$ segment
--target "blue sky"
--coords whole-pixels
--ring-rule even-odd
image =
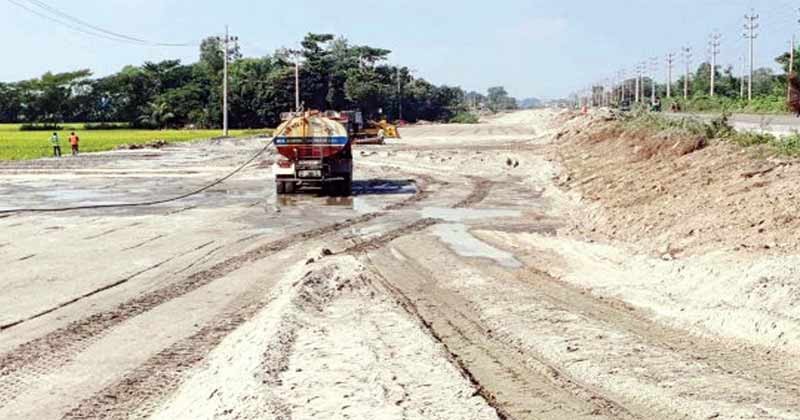
[[[193,41],[222,32],[226,22],[241,39],[245,55],[265,55],[282,46],[295,46],[307,31],[341,34],[353,42],[392,49],[391,61],[414,68],[418,75],[439,84],[444,83],[482,91],[492,85],[505,85],[514,97],[560,97],[625,68],[630,70],[637,62],[656,56],[663,62],[665,54],[687,44],[693,46],[695,65],[705,59],[708,34],[716,28],[723,34],[720,63],[735,65],[746,51],[742,31],[744,15],[754,8],[761,17],[761,28],[756,50],[757,65],[773,65],[773,58],[786,49],[793,32],[799,34],[800,2],[787,0],[736,0],[588,1],[566,0],[557,1],[515,0],[471,1],[438,0],[366,1],[340,0],[328,1],[160,0],[41,0],[88,22],[114,31],[154,41],[173,42]],[[3,42],[4,65],[0,66],[0,81],[10,81],[35,77],[47,71],[64,71],[87,67],[99,75],[113,73],[125,65],[177,57],[187,62],[196,61],[196,48],[141,47],[86,36],[28,13],[6,0],[0,0],[0,35]]]

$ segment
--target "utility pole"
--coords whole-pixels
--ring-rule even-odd
[[[711,60],[710,77],[710,96],[713,97],[715,96],[716,68],[716,60],[717,56],[720,52],[719,48],[721,44],[721,34],[715,31],[711,36],[709,43]]]
[[[230,37],[228,27],[226,24],[225,29],[225,33],[224,37],[218,37],[216,38],[218,42],[222,43],[223,56],[223,136],[227,137],[229,133],[228,124],[228,113],[229,109],[228,102],[228,73],[230,48],[232,43],[236,43],[238,41],[238,37]]]
[[[300,98],[300,66],[299,59],[295,58],[295,111],[299,113],[301,109]]]
[[[668,53],[666,57],[667,69],[667,86],[666,90],[667,98],[672,98],[672,76],[673,66],[675,58],[675,53]]]
[[[754,69],[754,41],[759,36],[755,32],[759,27],[757,20],[759,19],[759,15],[755,14],[753,10],[751,10],[751,15],[745,15],[746,23],[744,27],[746,31],[744,35],[749,41],[749,59],[750,65],[748,83],[748,100],[752,102],[752,93]]]
[[[651,104],[654,104],[656,99],[656,78],[655,76],[658,71],[658,67],[659,61],[658,57],[651,57]]]
[[[793,75],[794,71],[794,66],[793,68],[795,56],[795,35],[793,35],[790,44],[790,58],[788,70],[787,81],[787,102],[791,100],[791,79]]]
[[[640,102],[640,88],[641,72],[641,68],[640,64],[636,64],[635,85],[635,102],[638,103]]]
[[[640,92],[639,94],[640,102],[644,102],[644,79],[645,73],[647,70],[647,62],[643,61],[641,64],[639,75],[639,86]]]
[[[691,60],[692,56],[692,51],[691,47],[687,46],[682,48],[683,55],[685,67],[684,84],[684,100],[688,100],[689,86]]]
[[[398,102],[398,120],[402,120],[403,118],[402,94],[402,88],[400,68],[397,68],[397,80]]]
[[[745,91],[745,83],[747,70],[746,67],[747,67],[746,62],[746,58],[743,54],[740,58],[741,66],[740,90],[740,99],[744,99]]]

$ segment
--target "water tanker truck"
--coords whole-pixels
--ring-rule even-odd
[[[277,194],[281,195],[294,193],[305,187],[319,188],[334,195],[350,195],[352,191],[353,160],[351,139],[348,130],[335,113],[322,114],[316,110],[300,113],[289,113],[282,115],[283,123],[277,128],[273,142],[280,156],[274,167]]]

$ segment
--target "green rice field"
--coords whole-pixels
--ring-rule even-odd
[[[114,150],[118,145],[129,144],[141,144],[161,140],[169,142],[182,142],[206,139],[221,136],[221,130],[154,130],[132,129],[100,130],[81,130],[83,124],[65,124],[64,128],[58,132],[61,142],[62,154],[70,155],[68,138],[71,131],[75,131],[80,138],[80,149],[82,153]],[[52,156],[52,147],[50,141],[51,131],[20,131],[20,125],[14,124],[0,124],[0,160],[20,160],[33,159]],[[234,137],[246,137],[269,134],[270,130],[231,130],[230,135]]]

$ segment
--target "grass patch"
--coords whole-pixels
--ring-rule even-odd
[[[730,142],[743,147],[763,146],[774,155],[796,157],[800,156],[800,133],[796,132],[788,136],[778,137],[768,133],[761,133],[749,131],[745,132],[736,131],[729,123],[729,114],[725,113],[707,123],[693,118],[670,118],[654,113],[640,113],[623,117],[623,125],[629,130],[646,131],[655,136],[670,135],[702,136],[710,141],[716,139]]]
[[[449,122],[455,124],[479,124],[479,117],[474,114],[467,112],[461,112],[457,114],[452,118],[451,118]]]
[[[161,140],[168,142],[184,142],[219,137],[221,130],[153,130],[131,129],[83,130],[84,124],[70,124],[61,128],[58,132],[61,139],[62,152],[68,154],[69,145],[68,138],[70,131],[76,131],[81,139],[80,146],[82,152],[96,152],[112,150],[123,144],[138,144]],[[24,160],[52,156],[52,149],[49,139],[52,131],[20,131],[21,124],[0,124],[0,160]],[[234,137],[253,137],[271,134],[271,130],[231,130],[230,134]]]

